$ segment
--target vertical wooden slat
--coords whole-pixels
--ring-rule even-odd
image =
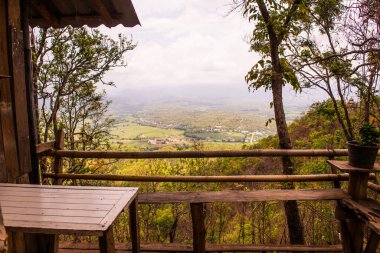
[[[8,60],[6,51],[7,49],[6,40],[7,42],[7,27],[6,22],[7,24],[6,17],[6,4],[5,0],[0,0],[0,63],[1,61],[0,68],[0,75],[9,75],[9,72],[6,66],[6,61]],[[0,124],[0,182],[7,182],[7,178],[4,149],[4,143],[2,129],[2,124]],[[9,78],[0,78],[0,94],[3,86],[8,85]],[[1,119],[1,110],[0,112],[0,121]],[[2,100],[0,102],[2,105]]]
[[[26,93],[24,54],[24,47],[23,34],[21,24],[21,11],[20,0],[8,0],[8,24],[10,31],[10,52],[12,52],[12,56],[10,57],[12,78],[12,97],[15,129],[17,142],[20,175],[31,173],[30,141],[29,136],[29,128]]]
[[[190,203],[192,220],[193,236],[193,252],[196,253],[202,253],[206,252],[205,245],[206,247],[206,239],[205,218],[205,208],[204,203]]]
[[[116,252],[115,250],[115,246],[113,234],[113,226],[110,226],[108,230],[106,231],[105,232],[103,236],[99,237],[99,243],[100,253],[112,253]]]
[[[134,201],[133,200],[129,207],[130,223],[130,229],[132,248],[132,252],[135,253],[139,253],[140,251],[139,231],[138,214],[138,203],[137,196]]]
[[[40,172],[38,164],[38,159],[36,150],[37,138],[36,107],[35,109],[36,102],[34,96],[34,91],[32,59],[32,53],[30,40],[29,25],[29,21],[27,15],[22,15],[21,19],[23,35],[24,49],[24,54],[26,93],[26,101],[28,113],[29,129],[30,148],[31,164],[31,168],[32,172],[30,176],[30,183],[36,184],[40,184]],[[30,13],[30,4],[28,0],[20,0],[21,4],[21,13]]]
[[[362,199],[366,199],[367,195],[368,182],[369,174],[368,172],[350,172],[349,175],[348,192],[350,196],[351,196],[353,200],[358,201]],[[350,234],[351,240],[351,245],[352,247],[351,252],[359,253],[363,252],[364,225],[364,223],[358,219],[348,219],[347,223]]]
[[[364,253],[376,253],[380,239],[380,236],[373,231],[371,231],[369,239],[365,249]]]
[[[6,178],[5,182],[15,182],[16,178],[20,176],[17,145],[16,140],[16,135],[14,127],[14,116],[12,106],[13,106],[12,102],[11,79],[7,78],[8,79],[0,79],[0,126],[2,129],[2,143],[4,152],[5,164],[4,169],[6,172]],[[3,0],[0,0],[0,8],[2,12],[0,16],[0,74],[12,76],[10,69],[10,60],[12,56],[9,53],[9,48],[8,44],[9,40],[8,33],[9,32],[8,25],[8,14],[7,12],[8,8],[7,1]]]
[[[64,133],[62,129],[59,129],[57,133],[57,137],[55,145],[55,149],[60,150],[64,149]],[[54,167],[53,169],[55,174],[59,173],[62,173],[62,158],[57,156],[56,155],[54,162]],[[62,184],[62,179],[53,179],[53,184],[58,185]]]

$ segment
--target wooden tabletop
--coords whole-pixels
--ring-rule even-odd
[[[373,169],[370,169],[360,168],[349,165],[348,161],[329,160],[326,161],[330,164],[330,165],[335,167],[335,168],[344,172],[365,172],[380,173],[380,165],[376,163]]]
[[[19,231],[33,233],[62,234],[102,235],[109,227],[120,213],[134,200],[137,195],[138,188],[114,187],[93,187],[71,186],[24,185],[18,184],[0,184],[0,200],[5,226],[8,231]]]

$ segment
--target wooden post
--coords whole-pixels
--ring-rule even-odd
[[[56,138],[57,138],[55,144],[55,149],[59,150],[63,150],[64,148],[64,133],[62,129],[61,129],[59,130],[58,130]],[[62,158],[57,156],[55,156],[54,165],[53,171],[55,174],[62,173]],[[60,179],[55,179],[57,178],[53,179],[53,183],[54,185],[58,185],[62,184],[62,180]]]
[[[108,230],[106,231],[105,231],[104,235],[99,237],[99,243],[100,253],[115,253],[115,246],[113,234],[113,226],[110,226]]]
[[[129,207],[129,211],[130,221],[129,225],[130,225],[131,242],[132,246],[132,253],[139,253],[140,251],[140,243],[139,238],[140,240],[139,232],[138,213],[138,200],[136,196],[135,200],[133,200]]]
[[[192,220],[193,236],[193,252],[196,253],[205,253],[206,251],[205,247],[206,245],[206,235],[205,222],[204,224],[205,218],[205,207],[204,203],[190,203]]]
[[[368,184],[369,172],[349,172],[349,179],[348,192],[352,199],[356,201],[367,198],[367,190]],[[358,219],[350,219],[346,221],[349,232],[351,241],[351,252],[359,253],[363,252],[363,247],[364,227],[364,223]]]
[[[376,253],[378,245],[380,240],[380,236],[373,231],[371,231],[369,239],[365,249],[364,253]]]

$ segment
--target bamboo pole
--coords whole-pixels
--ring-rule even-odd
[[[311,149],[305,150],[294,150],[272,149],[258,149],[254,150],[230,150],[208,151],[147,151],[139,152],[117,151],[89,151],[67,150],[51,150],[45,155],[50,156],[66,157],[75,158],[94,158],[117,159],[143,159],[166,158],[202,158],[225,157],[265,157],[300,156],[309,157],[324,156],[328,157],[333,156],[347,156],[348,152],[347,149],[340,149],[330,150],[326,149],[312,150]]]
[[[56,174],[52,173],[43,173],[43,177],[47,178],[64,179],[98,180],[111,181],[127,181],[150,182],[310,182],[333,181],[348,181],[348,173],[340,174],[322,174],[300,175],[251,175],[229,176],[137,176],[94,174],[76,174],[60,173]],[[375,175],[371,174],[369,179],[375,179]]]

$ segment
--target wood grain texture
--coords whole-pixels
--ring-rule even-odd
[[[329,160],[327,162],[332,166],[337,169],[344,172],[365,172],[380,173],[380,166],[379,164],[375,164],[373,169],[366,169],[355,167],[352,166],[348,164],[348,161]]]
[[[272,252],[270,251],[289,252],[342,252],[342,245],[268,245],[254,245],[250,244],[240,245],[226,245],[206,244],[206,252],[261,252],[265,251]],[[141,243],[141,252],[193,252],[192,244],[178,243]],[[59,247],[59,253],[84,253],[88,252],[92,253],[99,252],[99,246],[95,243],[82,243],[60,242]],[[131,248],[130,244],[115,243],[116,252],[130,252]]]
[[[28,112],[27,105],[25,65],[24,47],[23,34],[21,20],[21,10],[20,1],[8,1],[8,23],[10,30],[9,32],[10,36],[10,51],[12,52],[10,60],[11,65],[12,85],[13,112],[15,121],[14,126],[16,134],[20,175],[31,173],[31,154],[30,149],[29,126]]]
[[[202,253],[206,252],[206,237],[205,218],[206,214],[205,213],[205,208],[204,203],[192,203],[190,204],[191,210],[192,223],[193,235],[193,252],[196,253]]]
[[[36,145],[36,151],[38,156],[42,156],[43,155],[49,151],[53,149],[54,149],[55,143],[55,141],[53,141],[49,142],[43,143]]]
[[[19,231],[33,233],[57,234],[66,233],[73,234],[73,233],[103,236],[104,231],[107,231],[115,219],[130,203],[137,196],[137,188],[124,188],[120,187],[116,189],[103,187],[99,188],[93,187],[46,186],[30,185],[20,185],[0,184],[0,202],[3,209],[5,226],[10,231]]]
[[[341,189],[329,189],[327,190],[268,190],[246,191],[226,191],[204,192],[165,192],[143,193],[139,194],[139,203],[200,203],[223,202],[239,202],[272,201],[279,200],[277,201],[292,200],[338,200],[343,199],[351,197]]]

